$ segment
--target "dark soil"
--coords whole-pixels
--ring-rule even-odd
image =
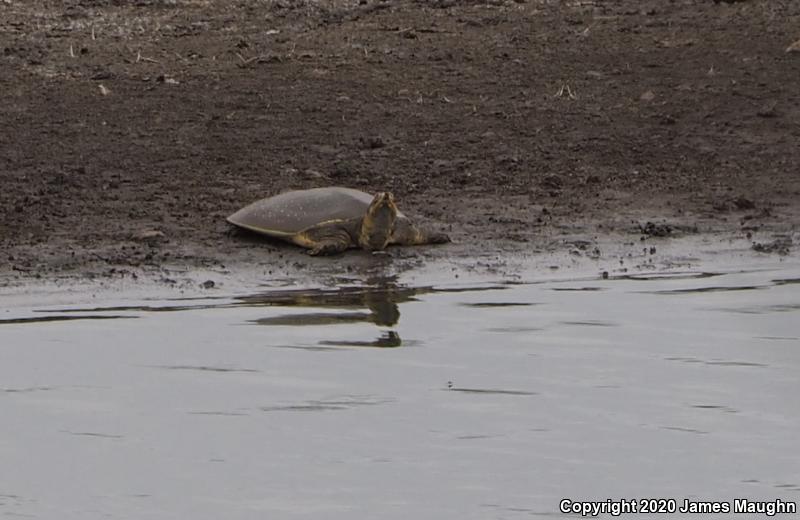
[[[526,1],[408,0],[218,0],[0,0],[0,278],[6,282],[46,275],[82,276],[134,272],[142,267],[181,264],[190,268],[258,260],[261,264],[308,261],[293,247],[231,233],[224,217],[253,200],[288,189],[335,185],[394,192],[402,210],[451,232],[455,245],[391,251],[391,255],[426,258],[571,247],[564,237],[585,233],[584,251],[599,232],[671,237],[681,230],[744,233],[792,232],[800,219],[800,52],[786,51],[800,36],[800,2],[775,0],[716,2],[709,0]]]

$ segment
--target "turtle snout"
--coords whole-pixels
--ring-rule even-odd
[[[394,198],[391,192],[380,192],[375,195],[371,205],[375,206],[394,205]]]

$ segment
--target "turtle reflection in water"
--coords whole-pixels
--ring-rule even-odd
[[[392,327],[398,324],[400,316],[399,303],[413,301],[419,292],[428,292],[425,288],[415,288],[399,287],[393,284],[384,284],[378,287],[343,288],[336,291],[318,291],[296,292],[279,300],[281,306],[347,310],[347,312],[317,312],[285,314],[254,319],[251,323],[272,326],[313,326],[358,323],[371,323],[381,327]],[[377,339],[367,341],[359,340],[320,340],[318,345],[330,347],[366,347],[393,348],[402,346],[403,342],[396,330],[383,330]],[[248,301],[256,304],[260,303],[270,305],[275,303],[274,296],[265,298],[257,296],[248,297]]]
[[[342,252],[349,248],[361,248],[369,251],[382,250],[391,245],[417,245],[447,243],[451,240],[446,234],[418,227],[397,208],[392,193],[382,192],[374,196],[358,190],[340,187],[329,187],[287,192],[254,202],[228,217],[228,222],[244,229],[287,241],[308,249],[310,255],[330,255]]]
[[[400,318],[399,303],[413,300],[421,289],[400,287],[392,285],[373,288],[344,288],[337,291],[299,291],[276,301],[272,295],[268,297],[253,296],[245,298],[251,305],[262,302],[272,305],[276,303],[288,307],[307,307],[319,309],[334,309],[340,312],[314,312],[285,314],[254,319],[252,323],[261,325],[298,326],[316,326],[365,322],[384,327],[396,326]]]
[[[325,340],[319,341],[319,345],[338,347],[366,347],[389,348],[394,348],[402,346],[403,342],[397,332],[393,330],[383,331],[382,335],[372,341],[346,340],[335,341],[333,340]]]

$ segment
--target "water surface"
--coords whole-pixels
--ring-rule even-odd
[[[0,313],[0,411],[4,426],[0,441],[0,516],[61,519],[148,518],[502,519],[558,516],[559,499],[658,498],[721,500],[742,497],[799,501],[800,363],[800,267],[727,273],[672,273],[599,279],[406,287],[388,280],[370,285],[180,299],[103,301],[90,305],[15,306]]]

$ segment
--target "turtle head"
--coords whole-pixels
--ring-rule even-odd
[[[360,247],[366,250],[382,250],[388,245],[397,215],[398,211],[392,194],[387,192],[381,192],[375,195],[362,220],[361,227],[359,232],[358,241]]]

